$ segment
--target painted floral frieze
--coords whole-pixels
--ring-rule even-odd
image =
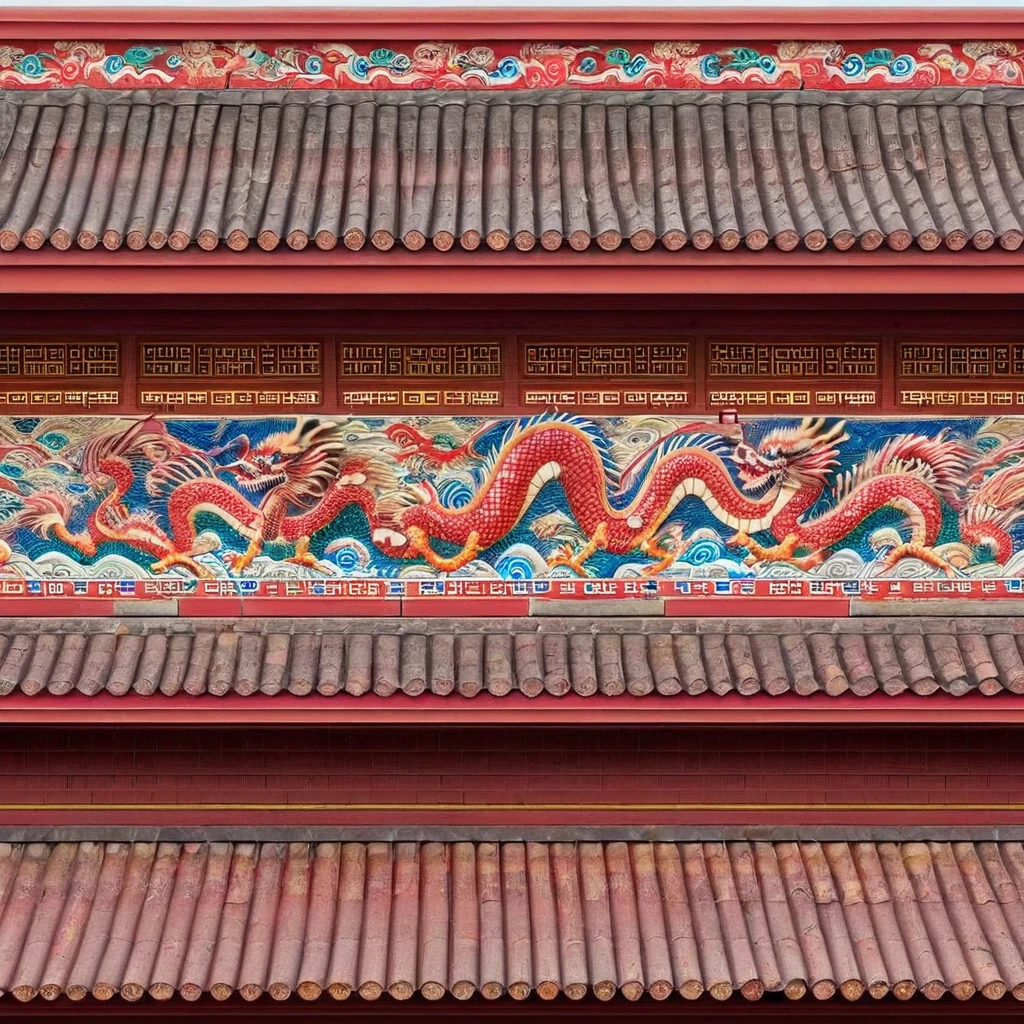
[[[1001,41],[957,43],[880,43],[853,47],[831,42],[763,44],[674,42],[569,44],[425,42],[364,45],[192,41],[174,45],[61,41],[52,43],[0,43],[0,88],[43,89],[83,86],[94,88],[242,88],[507,90],[524,89],[795,89],[916,88],[938,86],[1021,85],[1024,81],[1024,43]]]

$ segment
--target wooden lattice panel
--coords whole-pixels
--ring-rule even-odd
[[[3,339],[0,343],[0,378],[48,379],[69,377],[84,378],[118,377],[120,371],[120,344],[115,340],[74,342],[58,341],[12,340]]]
[[[140,409],[189,412],[216,411],[233,414],[279,409],[283,412],[314,411],[323,407],[327,397],[321,386],[324,374],[325,346],[323,340],[307,338],[263,338],[259,339],[152,337],[139,339],[136,352],[138,382],[137,399]]]
[[[1024,344],[1000,342],[987,343],[983,342],[916,341],[899,343],[897,364],[900,376],[912,378],[963,378],[975,380],[991,377],[1019,377],[1024,381]]]
[[[628,339],[620,341],[588,342],[550,340],[525,342],[522,347],[524,376],[529,377],[569,377],[586,380],[625,379],[653,377],[667,379],[688,377],[692,371],[690,341],[642,341]]]
[[[1024,414],[1024,341],[1013,338],[911,337],[824,340],[795,333],[751,340],[733,335],[675,336],[668,333],[585,337],[549,333],[478,337],[468,333],[444,337],[409,334],[244,337],[202,336],[91,337],[80,340],[0,336],[0,412],[10,415],[38,411],[207,412],[354,413],[536,413],[551,411],[596,414],[655,412],[702,415],[735,408],[745,415],[876,415],[892,411],[914,415],[1007,413]]]
[[[339,373],[342,378],[361,377],[451,378],[460,379],[500,378],[502,374],[502,347],[500,343],[469,341],[428,340],[401,342],[373,341],[341,341],[339,348]]]
[[[984,412],[1019,412],[1024,410],[1024,342],[1004,339],[911,339],[897,341],[895,354],[897,406],[909,412]]]
[[[823,378],[860,379],[875,377],[879,374],[878,344],[873,342],[857,343],[781,342],[761,343],[728,340],[722,341],[709,341],[707,348],[707,377],[712,378],[790,378],[798,380]]]
[[[317,342],[270,342],[248,343],[226,342],[177,342],[147,342],[142,344],[140,355],[140,375],[145,378],[223,378],[242,379],[267,377],[280,378],[296,378],[319,377],[322,373],[321,345]]]
[[[797,413],[832,410],[845,413],[874,411],[881,404],[882,350],[878,341],[822,341],[813,339],[785,338],[768,341],[733,338],[710,338],[704,344],[704,377],[702,397],[708,411],[730,408],[752,412]]]

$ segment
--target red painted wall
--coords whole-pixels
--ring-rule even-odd
[[[708,804],[781,805],[975,805],[1024,804],[1024,769],[1019,732],[985,729],[730,730],[446,729],[379,729],[347,731],[267,730],[0,730],[0,821],[10,821],[9,805],[128,804],[454,804],[547,805]]]

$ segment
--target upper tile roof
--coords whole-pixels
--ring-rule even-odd
[[[127,1000],[201,997],[288,998],[409,996],[470,998],[584,996],[666,999],[669,995],[760,998],[764,992],[833,997],[940,995],[1024,998],[1024,849],[1020,843],[970,842],[440,843],[81,843],[0,845],[0,990],[20,1000],[122,996]]]
[[[205,620],[140,618],[133,620],[0,620],[0,697],[19,690],[25,694],[191,694],[368,694],[504,695],[517,690],[526,695],[687,695],[739,693],[855,695],[946,692],[950,695],[1024,693],[1024,620],[1010,619],[763,619],[709,620],[662,619],[352,620]]]
[[[10,92],[0,97],[0,248],[169,248],[263,247],[377,248],[494,249],[618,248],[625,240],[635,249],[697,247],[807,249],[888,248],[1018,248],[1024,239],[1024,98],[1010,91],[933,89],[922,92],[522,93],[501,96],[427,91],[392,93],[231,90],[220,92]]]

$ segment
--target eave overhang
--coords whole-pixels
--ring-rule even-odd
[[[752,725],[949,724],[1007,725],[1024,723],[1024,626],[1014,618],[684,619],[580,617],[558,619],[159,619],[8,619],[0,630],[0,716],[9,724],[239,725],[281,724],[406,725]]]

